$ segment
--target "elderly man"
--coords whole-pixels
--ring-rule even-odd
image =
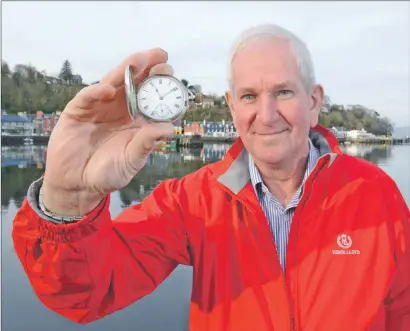
[[[341,153],[334,135],[318,124],[318,116],[324,95],[323,88],[316,83],[309,51],[295,35],[275,25],[263,25],[245,31],[234,46],[229,65],[229,92],[225,95],[240,137],[231,147],[225,158],[180,179],[166,179],[143,201],[125,210],[113,221],[109,215],[109,193],[126,186],[144,164],[157,140],[172,135],[172,124],[131,123],[125,100],[123,76],[125,67],[130,63],[137,71],[136,82],[156,73],[174,73],[167,63],[167,53],[160,49],[133,54],[96,84],[85,88],[67,105],[50,139],[46,171],[43,177],[32,184],[26,200],[14,220],[13,237],[16,251],[38,297],[47,307],[77,323],[88,323],[121,309],[150,293],[180,264],[192,266],[194,274],[189,327],[190,331],[277,331],[292,330],[315,331],[410,331],[410,212],[395,183],[378,166]]]

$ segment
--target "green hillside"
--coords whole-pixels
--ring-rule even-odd
[[[10,114],[16,114],[19,112],[26,112],[29,114],[35,114],[37,110],[45,113],[49,113],[57,111],[62,111],[67,103],[86,85],[84,84],[78,84],[79,75],[73,75],[71,72],[71,66],[68,61],[64,63],[59,77],[49,77],[45,71],[39,71],[32,65],[17,64],[12,71],[6,62],[2,60],[2,67],[1,74],[2,82],[1,91],[2,95],[1,102],[1,109],[6,111]]]

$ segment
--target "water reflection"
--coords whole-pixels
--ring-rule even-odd
[[[70,323],[41,305],[34,293],[15,253],[11,239],[12,221],[24,197],[31,182],[40,177],[44,171],[47,152],[45,146],[23,146],[19,147],[2,147],[2,192],[1,196],[2,212],[2,262],[5,267],[2,273],[3,293],[3,328],[11,331],[31,329],[47,331],[57,330],[64,331],[78,330],[79,326]],[[99,321],[80,327],[85,331],[131,330],[137,324],[139,330],[158,330],[179,331],[187,329],[188,317],[193,275],[190,267],[179,266],[152,294],[135,303],[130,307]],[[143,199],[155,187],[163,180],[170,177],[179,178],[198,169],[203,165],[223,158],[230,145],[212,144],[196,150],[185,149],[178,151],[165,150],[153,153],[145,166],[127,187],[112,195],[110,210],[114,218],[124,208]],[[410,174],[407,169],[410,162],[410,146],[398,146],[394,147],[384,146],[346,146],[342,148],[346,153],[363,158],[382,166],[399,184],[407,201],[410,206]],[[161,318],[152,318],[152,312],[161,310]],[[20,318],[23,313],[26,319]],[[26,323],[30,320],[30,326]]]
[[[129,185],[119,192],[123,208],[141,200],[146,196],[163,180],[167,178],[179,178],[198,169],[205,164],[219,160],[223,158],[230,146],[229,144],[209,144],[200,149],[182,149],[178,151],[165,150],[153,152],[149,158],[146,165],[132,181]],[[2,147],[2,188],[1,201],[2,209],[7,208],[11,200],[19,207],[27,192],[27,189],[31,182],[40,177],[44,170],[47,153],[47,146],[19,146],[17,147]],[[392,155],[392,146],[370,146],[348,145],[341,148],[345,153],[362,158],[379,165],[384,165]]]
[[[341,150],[345,153],[357,157],[359,157],[376,164],[380,166],[386,165],[389,158],[391,158],[393,149],[392,146],[386,145],[375,146],[369,145],[358,145],[353,144],[349,145],[341,146]]]
[[[146,196],[162,181],[167,178],[180,178],[187,174],[195,171],[205,164],[217,161],[223,158],[230,146],[229,144],[214,144],[210,145],[206,145],[201,149],[193,149],[185,148],[178,151],[159,151],[152,153],[145,166],[130,183],[131,184],[119,191],[122,204],[122,209],[136,202],[140,201]]]

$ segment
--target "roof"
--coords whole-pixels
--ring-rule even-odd
[[[36,115],[32,114],[28,114],[24,116],[28,119],[28,120],[32,122],[36,117]]]
[[[226,122],[218,121],[217,122],[211,121],[206,121],[206,126],[207,124],[214,125],[223,125],[223,124],[228,125],[232,125],[235,124],[231,121],[224,121]]]
[[[4,122],[26,122],[30,123],[32,122],[28,119],[27,118],[16,115],[5,115],[3,114],[1,119],[3,123]]]
[[[348,131],[343,127],[332,127],[331,130],[344,131]]]

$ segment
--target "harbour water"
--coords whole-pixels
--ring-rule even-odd
[[[46,146],[29,146],[7,147],[2,146],[2,190],[1,194],[2,228],[2,328],[8,331],[36,330],[49,331],[69,331],[73,330],[92,331],[143,331],[147,330],[164,331],[182,331],[187,330],[192,273],[190,267],[178,267],[159,287],[155,292],[127,308],[101,320],[87,325],[80,326],[65,319],[45,308],[35,296],[14,251],[11,237],[12,221],[25,196],[30,183],[41,176],[45,166]],[[172,177],[179,178],[198,169],[206,163],[213,162],[223,157],[230,144],[212,144],[196,150],[183,150],[179,152],[164,151],[152,154],[144,168],[127,187],[112,194],[110,209],[113,217],[126,207],[141,200],[157,185],[164,179]],[[380,146],[370,146],[348,145],[342,149],[348,154],[358,156],[376,164],[383,169],[395,180],[410,207],[410,145]]]

